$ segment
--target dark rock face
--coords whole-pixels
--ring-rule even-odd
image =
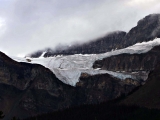
[[[121,104],[132,105],[136,105],[146,107],[151,109],[152,108],[160,109],[160,86],[159,88],[160,84],[160,64],[158,63],[155,68],[149,75],[147,82],[145,84],[132,94],[127,97],[127,98],[122,101],[121,100]]]
[[[124,71],[128,72],[137,71],[150,71],[154,69],[158,62],[159,64],[160,60],[160,46],[157,46],[153,48],[153,49],[146,53],[142,54],[122,54],[105,58],[102,60],[96,61],[93,66],[93,68],[100,68],[105,70],[116,71]]]
[[[111,75],[106,74],[102,75],[97,75],[84,78],[83,77],[80,79],[80,83],[79,81],[76,86],[82,90],[84,90],[84,92],[87,92],[87,96],[87,103],[95,103],[111,99],[114,99],[118,97],[123,94],[126,94],[132,90],[132,89],[136,87],[134,86],[138,86],[142,83],[139,81],[134,81],[130,79],[127,79],[123,81],[119,81],[119,79],[113,78],[109,76]],[[88,96],[88,95],[92,95],[90,96]],[[95,98],[97,99],[92,99]]]
[[[151,14],[142,19],[138,22],[136,27],[132,28],[128,33],[122,31],[116,32],[114,32],[102,38],[100,38],[94,41],[91,41],[91,42],[79,45],[70,46],[59,46],[59,48],[55,50],[49,49],[48,49],[46,54],[43,56],[47,57],[57,55],[64,55],[83,54],[93,54],[104,53],[112,50],[113,49],[119,49],[127,47],[135,44],[138,42],[142,42],[152,40],[156,38],[157,36],[159,39],[160,35],[160,14]],[[42,50],[29,55],[32,57],[38,57],[46,50]]]
[[[7,120],[14,116],[20,117],[21,118],[46,112],[49,112],[71,106],[90,103],[95,103],[113,99],[123,94],[126,94],[136,87],[142,83],[139,81],[134,81],[130,79],[127,79],[123,81],[112,77],[109,74],[91,76],[87,75],[82,75],[79,82],[77,83],[76,88],[65,84],[58,80],[53,73],[49,70],[40,65],[36,65],[24,63],[19,63],[14,61],[1,52],[0,54],[0,109],[4,112],[6,116],[4,119]]]
[[[122,45],[124,45],[126,47],[134,44],[140,42],[152,40],[156,38],[156,37],[159,38],[160,36],[160,14],[152,14],[150,15],[149,15],[139,21],[138,22],[137,26],[133,28],[127,33],[125,37],[122,41],[123,44]],[[124,46],[120,47],[122,48]]]

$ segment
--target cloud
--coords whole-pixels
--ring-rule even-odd
[[[130,2],[127,0],[76,0],[72,0],[68,1],[64,0],[10,0],[7,3],[6,0],[2,0],[6,7],[0,7],[0,18],[5,20],[3,27],[4,28],[0,27],[0,48],[5,49],[12,55],[20,55],[29,53],[47,47],[54,47],[60,43],[64,43],[68,44],[74,41],[83,41],[91,40],[104,35],[108,33],[113,31],[120,30],[128,31],[137,24],[137,21],[142,18],[146,15],[155,12],[159,11],[157,0],[148,0],[145,3],[144,0],[130,0]],[[148,8],[142,7],[146,5],[149,7]],[[147,5],[149,4],[151,5],[152,2],[152,7]],[[1,30],[6,31],[1,33]]]
[[[150,6],[155,4],[159,2],[159,0],[130,0],[126,2],[128,5],[135,6],[146,6],[144,7],[149,6]]]

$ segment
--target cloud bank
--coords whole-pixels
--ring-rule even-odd
[[[24,55],[31,52],[48,47],[54,48],[58,43],[68,44],[75,41],[79,41],[83,42],[97,38],[106,34],[113,31],[122,30],[128,32],[132,27],[136,26],[138,20],[149,14],[158,13],[160,9],[160,5],[158,0],[76,0],[72,0],[68,1],[64,0],[1,0],[0,3],[0,50],[12,55]]]

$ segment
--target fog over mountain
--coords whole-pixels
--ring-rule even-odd
[[[120,30],[128,32],[132,27],[136,25],[138,20],[149,14],[159,12],[160,8],[160,3],[156,0],[75,0],[71,0],[69,1],[63,0],[5,0],[0,0],[0,50],[10,55],[18,55],[16,56],[24,55],[31,52],[48,47],[52,48],[61,43],[65,44],[69,44],[75,41],[85,42],[85,41],[94,39],[107,34],[109,32]]]

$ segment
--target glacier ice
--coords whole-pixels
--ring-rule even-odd
[[[160,39],[158,38],[152,41],[146,42],[138,43],[132,46],[122,49],[112,51],[101,54],[89,54],[91,55],[85,54],[86,55],[78,54],[66,56],[57,56],[45,58],[43,57],[44,53],[40,58],[23,58],[15,57],[11,56],[12,59],[18,62],[26,62],[32,64],[40,64],[48,68],[55,74],[57,78],[63,82],[72,86],[76,86],[77,81],[78,82],[81,75],[81,73],[86,73],[91,75],[102,74],[108,73],[109,74],[113,76],[123,80],[127,78],[133,78],[133,76],[117,72],[108,71],[106,70],[94,69],[92,68],[93,64],[96,60],[101,60],[101,59],[115,55],[126,53],[129,54],[138,54],[145,53],[152,49],[155,46],[160,45]],[[32,61],[27,61],[27,59],[29,59]]]

